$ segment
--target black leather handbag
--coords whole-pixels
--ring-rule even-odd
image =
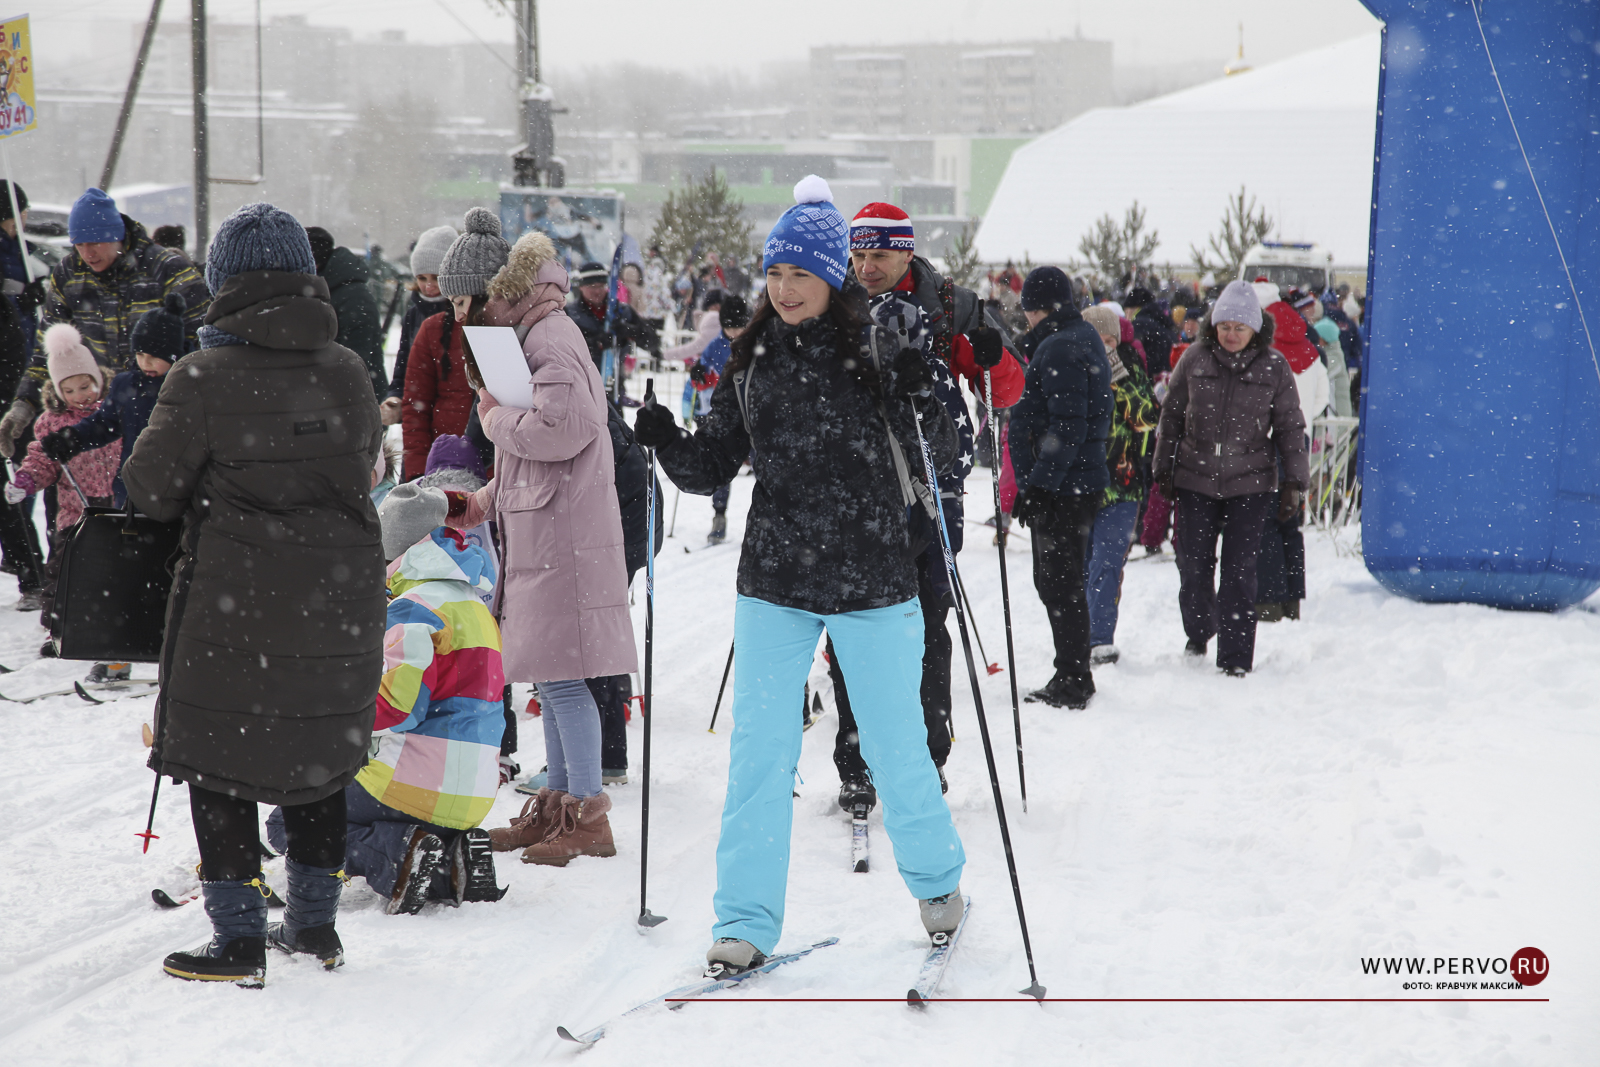
[[[104,662],[158,662],[162,648],[166,607],[180,546],[181,522],[164,523],[136,513],[130,503],[125,509],[87,508],[82,519],[68,531],[62,551],[55,604],[56,622],[54,640],[60,658]]]

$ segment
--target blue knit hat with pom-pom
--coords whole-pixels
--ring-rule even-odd
[[[825,179],[813,174],[805,176],[794,188],[796,204],[784,212],[770,233],[763,249],[763,272],[775,264],[787,263],[822,277],[835,289],[841,289],[846,278],[849,261],[849,227],[841,212],[833,205],[831,190]]]
[[[236,210],[221,223],[207,253],[205,279],[212,293],[216,295],[227,280],[236,275],[253,271],[281,271],[315,275],[317,271],[309,239],[305,229],[294,216],[268,203],[259,202],[246,205]]]

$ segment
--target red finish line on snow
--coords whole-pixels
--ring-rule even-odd
[[[1549,1003],[1551,998],[1492,997],[1480,998],[1449,997],[1445,998],[1399,997],[1382,998],[1368,997],[1242,997],[1112,998],[1055,998],[1009,997],[1005,998],[922,998],[915,1003],[1007,1003],[1030,1004],[1055,1003],[1518,1003]],[[910,1003],[905,996],[895,997],[745,997],[730,998],[674,997],[665,998],[665,1003]]]

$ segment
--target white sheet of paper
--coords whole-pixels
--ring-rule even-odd
[[[527,363],[514,329],[510,327],[480,327],[466,326],[464,330],[475,361],[487,389],[501,405],[526,410],[532,408],[532,385]]]

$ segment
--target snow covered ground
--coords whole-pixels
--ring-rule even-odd
[[[834,806],[833,712],[805,736],[784,946],[838,936],[839,944],[716,1001],[630,1019],[584,1054],[555,1037],[557,1023],[584,1029],[696,975],[707,943],[729,719],[706,731],[729,640],[735,563],[752,479],[735,482],[729,546],[696,553],[709,524],[709,501],[685,495],[659,562],[650,907],[670,922],[638,932],[640,784],[612,788],[619,855],[550,870],[503,857],[504,902],[390,917],[361,881],[347,890],[339,921],[349,962],[336,973],[274,955],[263,992],[181,983],[160,973],[161,956],[209,936],[200,907],[158,911],[149,890],[190,891],[196,859],[184,788],[164,788],[150,854],[138,851],[151,782],[138,732],[152,698],[91,706],[71,697],[0,709],[0,1064],[533,1064],[853,1063],[892,1064],[1592,1064],[1600,1039],[1596,852],[1600,616],[1584,609],[1553,616],[1412,603],[1384,594],[1347,548],[1311,535],[1305,620],[1261,627],[1255,675],[1236,681],[1184,664],[1172,563],[1138,561],[1127,568],[1117,665],[1097,671],[1098,698],[1082,713],[1023,705],[1030,810],[1020,805],[1006,674],[982,680],[1041,982],[1066,1003],[943,1003],[917,1015],[900,1003],[817,1002],[803,998],[901,998],[917,966],[924,937],[878,827],[872,874],[849,872],[848,823]],[[1028,980],[974,713],[958,658],[950,801],[970,858],[963,884],[977,905],[942,992],[956,998],[1013,998]],[[1552,977],[1538,988],[1487,994],[1548,1003],[1118,1002],[1120,998],[1389,998],[1486,994],[1404,991],[1400,975],[1363,975],[1362,957],[1507,957],[1527,945],[1548,953]],[[1041,685],[1049,674],[1050,642],[1022,537],[1009,554],[1022,686]],[[996,551],[975,522],[961,561],[990,658],[1005,660]],[[44,633],[0,604],[0,662],[15,668],[33,657]],[[523,767],[543,762],[539,720],[522,721]],[[974,517],[988,515],[989,485],[980,472],[969,485]],[[523,799],[506,789],[490,819],[504,825]],[[638,773],[637,718],[629,740]]]

